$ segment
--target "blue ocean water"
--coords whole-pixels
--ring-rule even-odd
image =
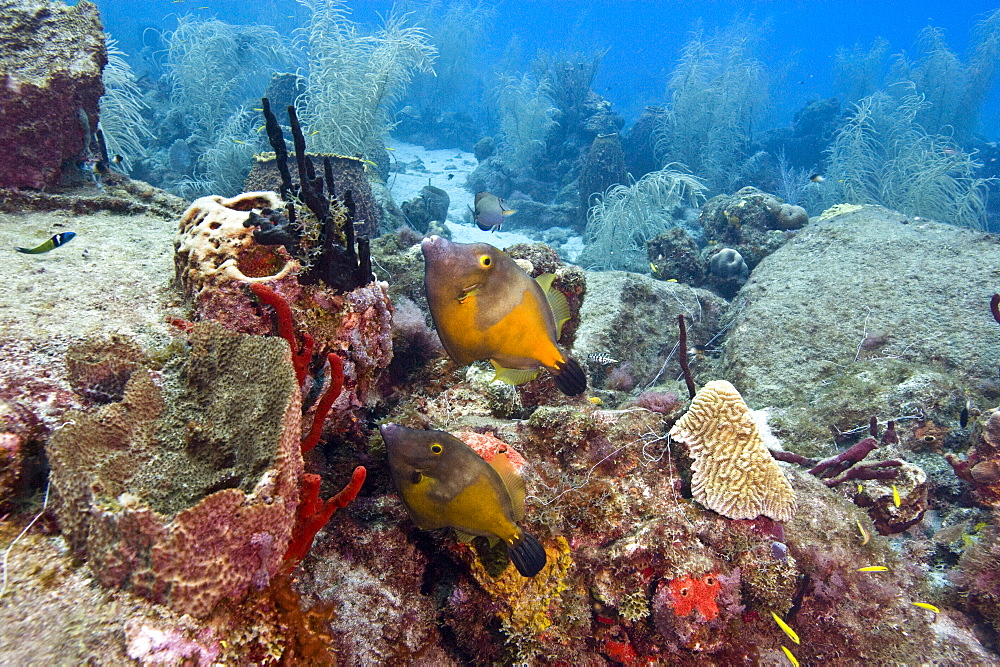
[[[596,49],[608,49],[593,89],[609,100],[626,119],[634,119],[645,105],[665,103],[667,80],[691,31],[701,28],[708,34],[725,27],[735,19],[751,17],[760,27],[758,56],[766,64],[774,85],[769,123],[788,123],[795,110],[810,100],[837,95],[832,75],[834,55],[839,47],[870,46],[877,37],[889,40],[889,54],[915,54],[917,34],[928,25],[942,29],[953,52],[964,55],[975,23],[1000,5],[991,0],[965,0],[961,2],[909,1],[867,2],[863,0],[759,0],[751,2],[652,0],[573,2],[560,0],[508,1],[484,3],[497,9],[489,35],[473,54],[487,62],[499,60],[513,39],[519,44],[520,66],[526,70],[537,51],[566,52],[590,52]],[[230,23],[270,25],[289,37],[306,20],[308,9],[293,0],[270,0],[250,3],[234,0],[157,0],[143,4],[124,0],[98,0],[106,30],[118,40],[123,51],[135,57],[145,46],[156,49],[156,32],[174,29],[177,15],[189,14],[201,19],[214,18]],[[374,29],[391,11],[394,3],[381,0],[348,2],[352,20]],[[981,131],[992,141],[1000,137],[1000,93],[995,85],[982,109]]]

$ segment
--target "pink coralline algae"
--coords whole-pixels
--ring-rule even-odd
[[[508,445],[491,434],[483,434],[467,431],[458,431],[453,434],[475,451],[488,463],[499,453],[506,453],[508,459],[515,470],[520,471],[526,462],[523,456]]]
[[[126,628],[127,652],[129,657],[146,665],[175,665],[179,664],[205,666],[215,663],[221,652],[219,642],[214,638],[211,630],[206,629],[199,633],[196,639],[190,639],[182,632],[176,628],[160,629],[147,624],[132,623]]]

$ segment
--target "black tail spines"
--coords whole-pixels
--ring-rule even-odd
[[[531,534],[522,532],[521,536],[512,546],[508,546],[508,555],[520,574],[525,577],[533,577],[545,566],[547,559],[546,553],[540,542]]]
[[[582,367],[573,357],[567,356],[565,362],[554,373],[556,386],[564,393],[570,396],[576,396],[581,394],[587,389],[587,379],[586,374]]]

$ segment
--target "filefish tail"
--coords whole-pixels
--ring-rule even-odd
[[[525,577],[534,577],[545,566],[547,559],[546,553],[540,542],[531,534],[523,532],[513,545],[507,548],[508,555],[520,574]]]
[[[587,377],[585,372],[575,358],[567,356],[565,362],[559,367],[553,371],[556,385],[560,391],[569,396],[576,396],[581,394],[587,389]]]

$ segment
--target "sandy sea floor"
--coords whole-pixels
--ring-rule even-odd
[[[520,243],[536,243],[540,240],[519,232],[502,231],[498,232],[481,231],[472,220],[472,210],[475,196],[465,188],[467,176],[478,166],[474,154],[455,149],[429,149],[403,142],[389,141],[391,160],[405,166],[405,173],[391,172],[387,183],[394,200],[399,204],[418,196],[424,186],[431,185],[446,191],[450,199],[447,225],[454,241],[467,243],[482,242],[503,248]],[[575,237],[571,247],[566,249],[573,257],[582,247],[582,239]]]

